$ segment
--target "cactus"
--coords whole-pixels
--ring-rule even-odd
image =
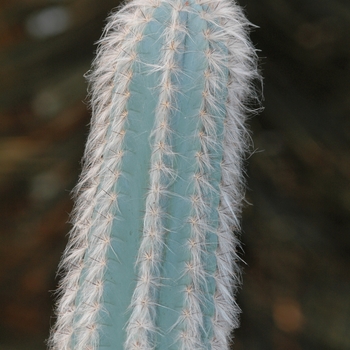
[[[50,348],[57,350],[177,349],[188,350],[199,349],[228,350],[231,330],[238,326],[239,309],[233,298],[240,278],[237,263],[237,234],[243,193],[242,159],[247,147],[247,132],[244,125],[247,99],[254,95],[252,80],[258,77],[255,52],[247,37],[248,23],[239,7],[227,0],[133,0],[111,15],[99,44],[97,55],[90,74],[92,115],[91,128],[86,147],[83,171],[75,192],[77,197],[73,217],[74,226],[61,265],[65,275],[60,286],[60,297],[57,307],[57,321],[50,338]]]

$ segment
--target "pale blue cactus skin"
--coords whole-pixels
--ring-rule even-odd
[[[188,0],[133,0],[118,14],[112,15],[101,43],[91,76],[93,118],[85,156],[85,166],[77,190],[78,195],[74,216],[74,225],[63,263],[67,272],[61,287],[62,296],[58,306],[58,320],[50,341],[51,348],[58,350],[201,349],[228,350],[231,329],[237,327],[239,310],[232,296],[240,273],[235,265],[237,241],[231,230],[237,230],[242,196],[241,157],[245,150],[244,101],[252,93],[251,80],[257,77],[254,51],[246,37],[247,23],[236,5],[222,0],[211,2]]]

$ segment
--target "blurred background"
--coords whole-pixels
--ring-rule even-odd
[[[264,79],[264,112],[250,121],[255,152],[249,159],[247,201],[243,216],[244,283],[238,297],[242,309],[241,326],[235,333],[234,350],[341,350],[350,349],[350,188],[349,184],[350,172],[350,0],[239,0],[250,20],[258,26],[250,35],[261,56],[260,66]],[[72,207],[70,192],[77,180],[89,122],[89,114],[85,97],[87,87],[83,75],[88,70],[107,15],[118,4],[117,0],[13,0],[0,2],[0,191],[1,195],[0,252],[0,350],[43,350],[53,319],[54,291],[57,285],[56,269],[67,240],[69,213]]]

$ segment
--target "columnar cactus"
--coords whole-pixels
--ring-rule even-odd
[[[132,0],[111,16],[100,41],[97,56],[90,76],[92,116],[91,129],[85,151],[83,172],[76,188],[77,199],[73,217],[74,224],[62,263],[65,273],[61,286],[61,295],[57,309],[57,321],[50,340],[51,349],[60,350],[175,349],[190,350],[199,349],[228,350],[231,330],[238,326],[239,309],[234,299],[239,273],[236,251],[238,242],[233,232],[238,232],[241,203],[243,197],[242,158],[247,146],[245,125],[246,101],[253,95],[252,80],[257,77],[255,52],[247,37],[248,23],[237,5],[228,0]]]

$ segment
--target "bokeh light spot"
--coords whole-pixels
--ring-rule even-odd
[[[30,36],[41,39],[59,34],[65,31],[69,27],[70,21],[70,14],[68,10],[62,6],[51,6],[53,7],[46,8],[38,12],[31,14],[27,19],[25,23],[26,30]]]
[[[297,301],[291,298],[279,298],[273,305],[273,318],[276,325],[279,329],[285,332],[297,332],[302,328],[303,324],[303,316],[300,305]]]

